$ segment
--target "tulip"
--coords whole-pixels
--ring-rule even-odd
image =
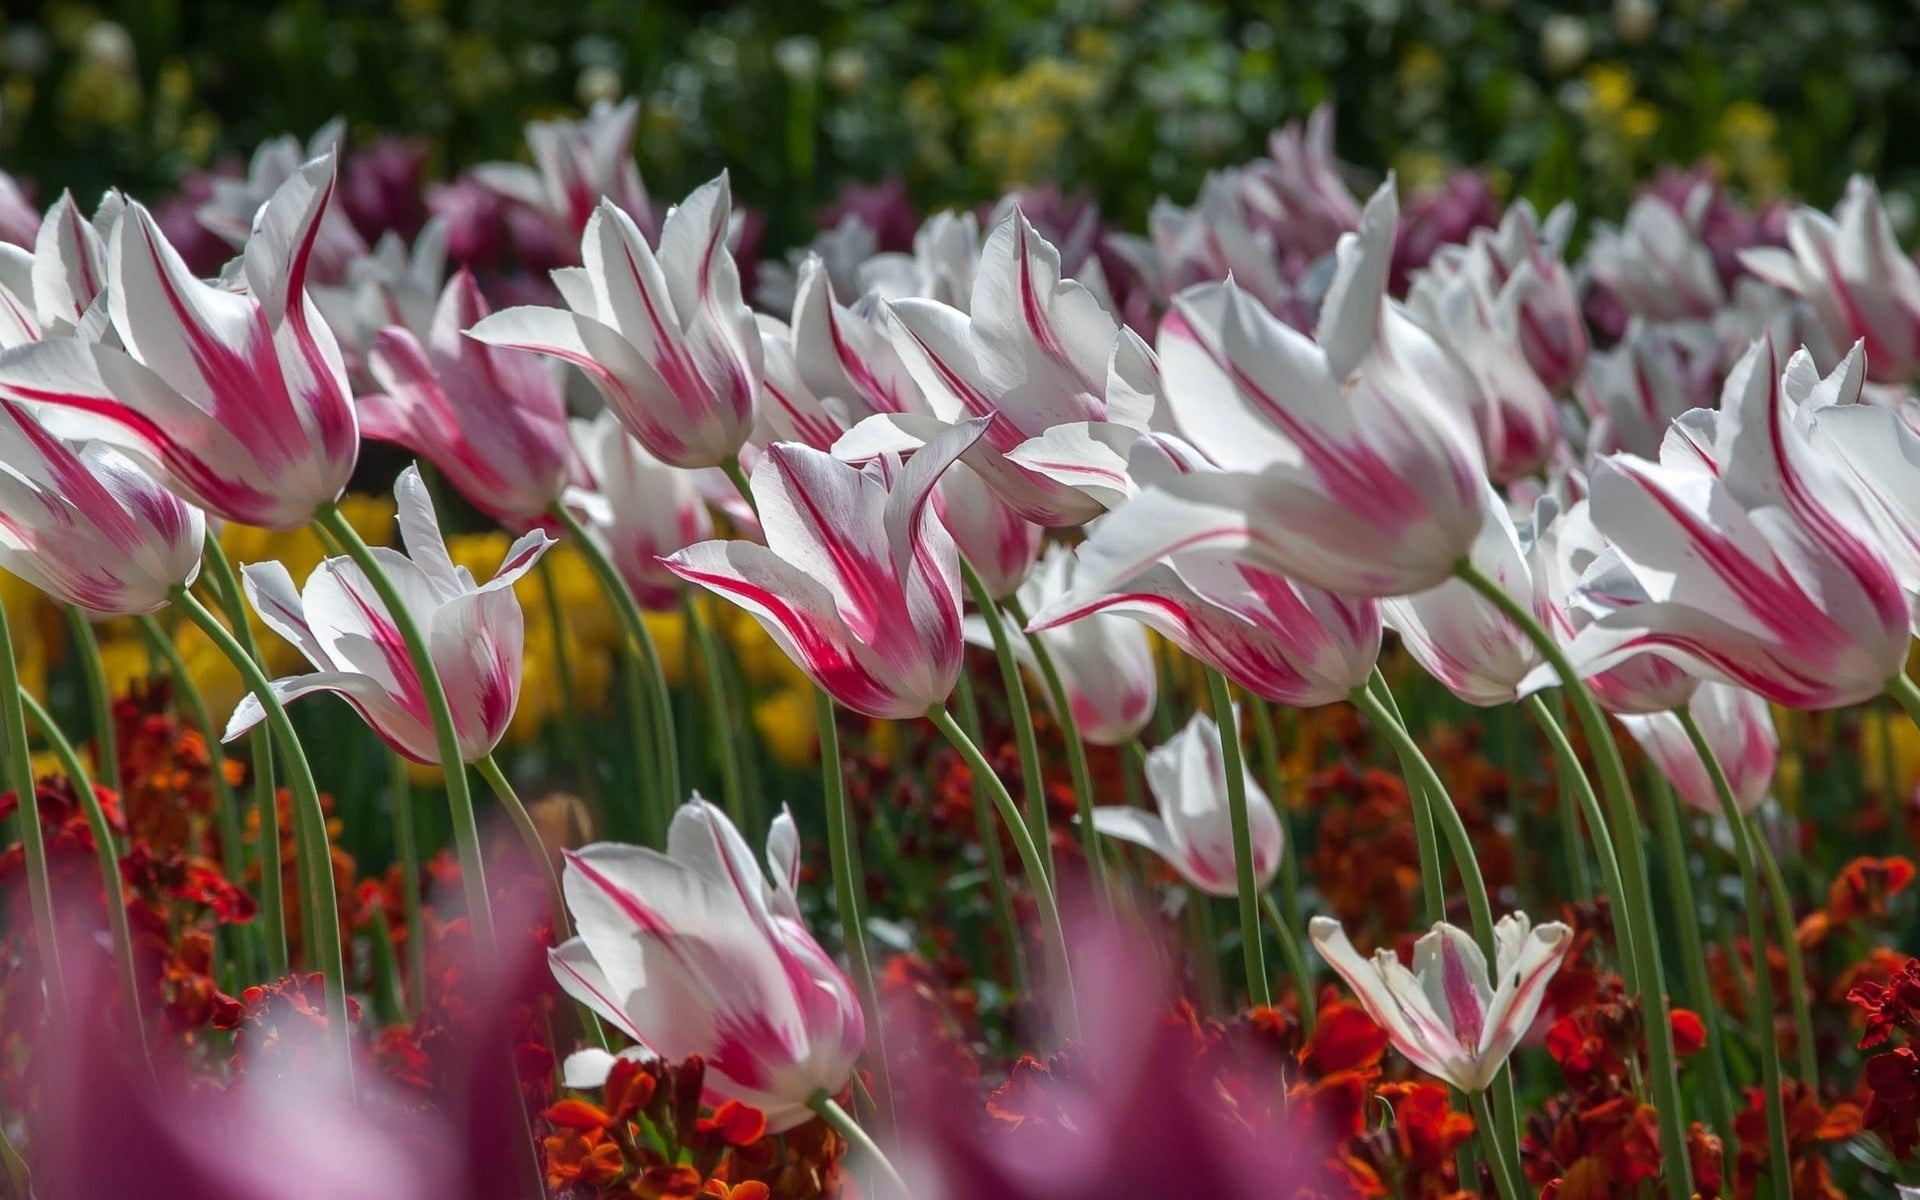
[[[1558,921],[1532,928],[1526,915],[1513,912],[1495,926],[1495,978],[1490,978],[1484,953],[1467,932],[1439,922],[1416,942],[1410,971],[1390,948],[1376,951],[1371,961],[1360,958],[1338,921],[1321,915],[1310,922],[1310,938],[1328,963],[1346,981],[1369,1016],[1388,1032],[1393,1045],[1420,1069],[1470,1094],[1487,1088],[1534,1021],[1552,979],[1572,945],[1572,929]]]
[[[1362,212],[1344,181],[1344,174],[1334,152],[1335,114],[1330,102],[1317,105],[1304,122],[1292,122],[1268,135],[1267,147],[1270,161],[1258,163],[1261,181],[1268,185],[1274,226],[1283,229],[1294,250],[1304,258],[1315,259],[1333,249],[1340,237],[1359,226]]]
[[[1152,415],[1152,384],[1135,377],[1152,374],[1146,349],[1106,311],[1084,285],[1061,277],[1059,255],[1016,210],[995,228],[983,249],[968,312],[930,300],[904,299],[882,305],[882,313],[894,348],[924,395],[928,413],[885,412],[860,423],[835,447],[835,454],[853,460],[913,451],[951,424],[969,418],[991,418],[969,462],[1020,516],[1041,525],[1076,525],[1100,513],[1105,505],[1088,488],[1117,493],[1124,485],[1125,451]],[[1049,441],[1045,435],[1064,426],[1071,441]]]
[[[1183,730],[1146,756],[1145,775],[1159,815],[1124,806],[1106,806],[1094,809],[1093,824],[1100,833],[1150,849],[1173,867],[1189,885],[1209,895],[1225,898],[1238,894],[1235,856],[1226,797],[1226,779],[1219,726],[1207,715],[1195,713]],[[1284,844],[1284,831],[1271,801],[1247,771],[1246,788],[1255,887],[1264,891],[1278,872]]]
[[[1475,542],[1484,520],[1484,458],[1468,415],[1475,385],[1449,354],[1383,295],[1396,211],[1390,183],[1368,203],[1359,233],[1343,237],[1316,344],[1271,316],[1229,282],[1183,292],[1160,329],[1159,351],[1168,404],[1181,434],[1220,469],[1160,480],[1105,520],[1082,549],[1083,565],[1099,588],[1129,577],[1168,553],[1199,548],[1223,551],[1316,588],[1367,596],[1404,595],[1444,583]]]
[[[1624,226],[1617,229],[1604,226],[1595,231],[1588,252],[1588,266],[1595,280],[1612,290],[1631,311],[1651,321],[1710,320],[1727,301],[1711,253],[1687,217],[1659,197],[1642,195],[1630,206]]]
[[[1450,267],[1416,275],[1408,306],[1422,324],[1456,354],[1478,383],[1478,424],[1490,478],[1501,484],[1540,473],[1560,441],[1560,422],[1553,395],[1529,363],[1522,341],[1520,303],[1535,278],[1531,264],[1522,264],[1519,273],[1502,288],[1491,250],[1481,241]]]
[[[203,515],[158,485],[119,453],[97,442],[75,450],[51,435],[14,404],[0,400],[0,566],[58,600],[103,617],[151,613],[166,607],[172,588],[191,584],[197,575],[205,531]]]
[[[40,223],[36,205],[30,200],[13,176],[0,170],[0,244],[8,244],[26,248],[32,245],[37,227]]]
[[[774,819],[766,854],[773,882],[767,883],[742,836],[719,809],[697,797],[678,811],[669,830],[666,852],[604,842],[566,853],[563,887],[578,935],[549,953],[560,987],[646,1048],[673,1062],[698,1054],[706,1061],[707,1102],[737,1101],[766,1113],[769,1133],[784,1132],[812,1118],[810,1102],[819,1092],[834,1095],[847,1085],[866,1038],[863,1017],[850,982],[804,926],[797,900],[799,838],[789,814]],[[612,1057],[590,1052],[588,1058],[569,1061],[568,1079],[587,1087],[603,1082],[591,1076],[612,1066]]]
[[[199,507],[228,520],[279,530],[295,530],[342,493],[358,457],[358,429],[339,347],[305,291],[319,226],[333,190],[333,163],[319,158],[297,171],[263,208],[240,262],[246,295],[194,279],[143,206],[130,204],[108,238],[106,307],[117,343],[84,339],[45,340],[0,353],[0,391],[26,403],[54,434],[74,441],[97,440],[114,446]]]
[[[462,760],[474,763],[489,755],[508,727],[519,698],[525,619],[511,586],[536,563],[553,541],[543,530],[530,531],[513,544],[492,580],[477,586],[467,569],[452,564],[430,498],[415,466],[401,473],[395,491],[405,555],[383,549],[374,550],[426,638],[433,663],[450,701]],[[311,692],[328,691],[341,695],[394,750],[419,763],[441,764],[434,726],[417,668],[404,649],[401,631],[365,573],[348,557],[324,559],[297,593],[285,567],[277,562],[249,564],[242,569],[248,599],[265,624],[301,651],[318,672],[273,681],[274,694],[283,704]],[[258,699],[251,694],[243,699],[228,722],[224,740],[232,741],[266,716]]]
[[[611,200],[603,200],[587,222],[581,245],[585,266],[555,274],[570,310],[536,307],[507,308],[482,320],[469,332],[484,343],[552,356],[580,367],[602,394],[611,410],[658,460],[680,467],[716,466],[737,455],[752,429],[762,370],[762,342],[752,313],[742,301],[737,267],[725,241],[731,205],[727,176],[721,175],[667,214],[657,251],[648,245],[634,219]]]
[[[639,100],[630,98],[617,105],[602,101],[595,104],[584,119],[528,122],[524,132],[535,166],[512,163],[485,163],[473,169],[473,178],[492,192],[522,206],[551,225],[553,241],[562,246],[579,240],[597,206],[613,206],[650,233],[654,226],[652,207],[634,161],[633,144],[639,113]]]
[[[325,124],[304,144],[290,134],[263,141],[253,152],[245,177],[213,176],[210,198],[195,211],[200,224],[237,250],[245,247],[259,230],[263,207],[314,160],[336,161],[341,149],[344,121],[338,118]],[[368,255],[368,246],[341,206],[327,205],[304,236],[311,263],[307,269],[313,285],[330,285],[343,281],[351,265]],[[335,184],[330,172],[328,183],[329,196]]]
[[[523,528],[539,520],[559,497],[566,478],[569,448],[565,396],[559,380],[542,362],[475,341],[462,332],[491,311],[472,276],[463,269],[450,281],[437,304],[426,345],[404,326],[387,326],[374,337],[368,366],[381,391],[359,398],[359,418],[366,437],[396,443],[431,460],[474,507],[509,526]]]
[[[1920,468],[1920,433],[1916,433],[1911,415],[1898,408],[1862,402],[1861,372],[1842,372],[1846,385],[1838,388],[1812,387],[1789,397],[1800,402],[1800,422],[1822,455],[1841,466],[1879,520],[1880,545],[1898,570],[1913,612],[1912,628],[1920,632],[1920,490],[1913,485]]]
[[[1465,702],[1486,708],[1516,701],[1523,682],[1542,660],[1530,636],[1466,582],[1453,579],[1425,592],[1381,602],[1384,623],[1398,633],[1404,646],[1420,665]],[[1499,497],[1489,489],[1489,517],[1469,556],[1475,567],[1523,605],[1533,609],[1536,603],[1533,578],[1513,523]]]
[[[712,536],[712,522],[699,490],[699,474],[663,464],[652,456],[605,410],[592,421],[576,419],[569,423],[575,452],[590,481],[592,492],[570,491],[567,498],[586,512],[588,533],[599,541],[642,608],[661,610],[675,606],[681,594],[678,578],[659,559]]]
[[[1750,691],[1713,682],[1700,684],[1687,706],[1726,776],[1740,811],[1751,812],[1765,800],[1773,780],[1779,744],[1771,709],[1763,698]],[[1693,746],[1679,718],[1672,712],[1620,716],[1623,726],[1687,802],[1708,813],[1721,815],[1722,805],[1707,768]]]
[[[940,479],[933,493],[933,507],[941,523],[952,536],[962,557],[978,572],[989,596],[998,601],[1016,593],[1040,554],[1043,529],[1021,517],[965,462],[954,464]]]
[[[750,482],[767,543],[706,540],[664,560],[677,576],[713,591],[748,611],[812,681],[850,709],[884,720],[919,716],[944,703],[958,678],[963,650],[957,553],[953,539],[929,511],[929,496],[943,471],[980,436],[984,422],[972,420],[935,437],[902,468],[890,455],[859,469],[796,443],[776,443],[755,463]]]
[[[1592,517],[1648,600],[1617,605],[1585,629],[1567,650],[1582,675],[1612,667],[1641,652],[1652,652],[1704,677],[1746,687],[1789,707],[1817,709],[1857,704],[1878,694],[1903,667],[1909,643],[1908,608],[1899,577],[1879,541],[1876,515],[1839,466],[1821,457],[1792,419],[1791,406],[1771,347],[1762,341],[1747,352],[1728,377],[1720,412],[1677,422],[1658,465],[1619,454],[1599,463],[1592,482]],[[1797,355],[1786,376],[1804,387],[1811,363]],[[1844,388],[1845,365],[1821,387]]]
[[[980,225],[973,213],[940,212],[927,219],[913,236],[911,253],[879,253],[860,266],[859,279],[861,287],[886,299],[920,297],[965,311],[970,302],[981,257]]]
[[[1739,261],[1758,276],[1806,300],[1813,308],[1834,345],[1845,346],[1858,339],[1865,342],[1868,377],[1875,382],[1908,385],[1920,380],[1920,267],[1901,249],[1875,183],[1864,176],[1854,176],[1832,218],[1807,207],[1796,208],[1788,219],[1788,249],[1757,247],[1741,251]]]
[[[1389,291],[1396,295],[1404,293],[1414,271],[1429,265],[1436,254],[1447,246],[1466,243],[1479,230],[1493,228],[1502,216],[1493,188],[1485,172],[1469,167],[1455,167],[1438,183],[1413,190],[1406,200],[1396,235],[1388,282]]]
[[[1523,199],[1513,202],[1493,235],[1474,235],[1490,249],[1489,261],[1501,291],[1518,283],[1518,340],[1528,363],[1544,385],[1556,395],[1565,395],[1580,378],[1592,348],[1574,280],[1562,259],[1576,214],[1570,201],[1557,205],[1541,223],[1530,203]]]
[[[445,286],[451,227],[447,218],[435,216],[424,226],[410,248],[391,232],[381,238],[371,254],[352,263],[341,286],[315,288],[311,293],[339,342],[355,383],[370,382],[366,362],[375,338],[383,329],[396,326],[408,330],[417,339],[429,339]]]
[[[1138,622],[1108,613],[1095,613],[1025,636],[1041,640],[1053,661],[1081,737],[1092,745],[1117,746],[1137,737],[1153,714],[1157,688],[1157,671],[1145,628]],[[1071,591],[1075,561],[1072,550],[1054,545],[1017,590],[1024,612],[1045,612]],[[967,618],[966,639],[976,645],[991,646],[991,638],[980,618]],[[1031,647],[1022,639],[1014,644],[1015,653],[1029,669],[1038,669]]]
[[[1565,646],[1598,617],[1614,609],[1650,601],[1645,590],[1620,561],[1592,522],[1588,500],[1580,500],[1562,512],[1558,501],[1545,496],[1536,503],[1527,558],[1533,581],[1533,601],[1535,618]],[[1584,680],[1602,709],[1618,714],[1663,713],[1689,702],[1700,682],[1682,667],[1651,653],[1642,653]],[[1540,676],[1522,683],[1522,691],[1554,681],[1544,667]]]
[[[1643,457],[1654,458],[1672,421],[1690,410],[1713,406],[1726,364],[1719,337],[1709,325],[1695,323],[1651,323],[1634,318],[1622,339],[1613,349],[1594,354],[1579,398],[1593,420],[1587,441],[1587,453],[1597,456],[1622,450]]]
[[[104,194],[91,222],[82,216],[70,193],[64,191],[40,223],[31,254],[0,248],[0,350],[49,337],[73,337],[106,283],[105,249],[107,237],[127,205],[124,196],[116,190]]]
[[[1102,614],[1133,617],[1159,631],[1182,649],[1256,695],[1289,706],[1310,707],[1344,700],[1370,677],[1379,654],[1382,626],[1377,602],[1306,587],[1258,567],[1201,551],[1154,565],[1112,590],[1090,586],[1076,578],[1074,589],[1033,614],[1028,632],[1040,633]]]

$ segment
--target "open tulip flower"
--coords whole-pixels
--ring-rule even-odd
[[[491,312],[471,273],[457,272],[440,296],[425,345],[405,326],[389,325],[374,336],[368,367],[381,391],[359,398],[362,432],[371,439],[394,442],[431,460],[474,507],[510,526],[522,528],[538,521],[559,497],[566,478],[569,452],[565,394],[549,363],[467,338],[463,332]]]
[[[43,217],[30,250],[0,243],[0,349],[52,337],[72,336],[106,283],[105,248],[112,229],[127,206],[124,195],[116,190],[104,194],[91,222],[82,215],[70,193],[63,193]]]
[[[620,208],[645,230],[652,231],[655,222],[652,207],[636,165],[633,145],[640,116],[639,101],[631,99],[617,104],[604,101],[595,104],[584,118],[532,121],[525,126],[525,139],[534,164],[497,162],[478,165],[472,175],[484,187],[540,216],[550,224],[552,238],[560,244],[578,239],[603,198]]]
[[[1491,976],[1484,953],[1467,932],[1439,922],[1415,944],[1411,971],[1391,949],[1378,949],[1370,960],[1360,957],[1338,921],[1321,915],[1310,922],[1310,938],[1330,966],[1348,983],[1362,1007],[1389,1034],[1393,1045],[1417,1067],[1468,1093],[1487,1089],[1531,1025],[1573,940],[1573,930],[1558,921],[1533,928],[1525,914],[1511,913],[1495,926],[1496,956]]]
[[[567,853],[562,886],[579,935],[550,952],[554,976],[566,991],[646,1048],[672,1062],[700,1054],[710,1103],[732,1099],[766,1113],[769,1132],[782,1132],[810,1120],[809,1102],[817,1093],[836,1094],[847,1085],[865,1042],[865,1024],[851,984],[806,928],[798,908],[799,835],[789,814],[774,819],[766,855],[773,878],[769,885],[745,841],[723,812],[695,796],[672,820],[665,852],[604,842]],[[575,1086],[598,1086],[615,1060],[604,1051],[587,1051],[568,1062],[568,1080]]]
[[[1876,185],[1866,177],[1854,176],[1832,217],[1805,206],[1796,209],[1787,221],[1789,248],[1757,247],[1741,251],[1740,262],[1757,275],[1808,301],[1836,348],[1864,340],[1868,377],[1876,382],[1910,384],[1920,380],[1920,267],[1901,247]]]
[[[611,200],[603,199],[586,224],[582,242],[583,267],[557,271],[554,278],[569,308],[515,307],[493,314],[472,327],[471,335],[488,344],[548,355],[579,367],[600,392],[608,406],[657,459],[682,468],[716,466],[737,455],[753,427],[762,374],[762,345],[753,314],[742,300],[738,269],[726,243],[732,204],[726,175],[700,187],[666,215],[657,249],[650,246],[631,216]]]
[[[903,466],[886,456],[860,469],[797,443],[776,443],[755,465],[750,483],[767,543],[707,540],[664,560],[674,573],[736,603],[753,615],[796,664],[835,699],[857,712],[884,719],[916,718],[946,700],[958,678],[963,650],[957,553],[953,539],[929,509],[931,491],[941,475],[980,435],[985,421],[970,421],[939,434]]]
[[[913,452],[952,423],[983,416],[989,423],[969,461],[1021,517],[1044,526],[1075,526],[1104,511],[1103,497],[1125,495],[1125,454],[1151,418],[1157,381],[1150,354],[1136,336],[1121,327],[1084,285],[1061,276],[1060,255],[1016,209],[1000,222],[985,242],[968,312],[930,300],[911,298],[890,302],[882,310],[894,348],[924,395],[928,412],[881,413],[858,424],[834,450],[845,459],[862,460],[882,452]]]
[[[1192,887],[1212,896],[1234,897],[1238,888],[1220,728],[1210,717],[1197,712],[1180,732],[1146,756],[1145,775],[1158,815],[1127,806],[1104,806],[1094,809],[1093,825],[1100,833],[1153,850]],[[1277,874],[1284,846],[1284,833],[1273,804],[1249,772],[1244,772],[1255,886],[1264,890]]]
[[[0,392],[27,403],[55,434],[73,440],[97,440],[114,446],[208,512],[234,521],[275,529],[296,529],[340,495],[358,458],[359,433],[340,348],[305,290],[318,229],[334,192],[334,162],[323,157],[297,170],[260,210],[239,264],[244,294],[204,283],[194,277],[144,207],[132,203],[114,226],[106,247],[106,310],[114,342],[83,337],[37,341],[0,354]]]
[[[488,756],[505,732],[517,705],[522,675],[524,616],[511,586],[537,562],[553,540],[541,530],[530,531],[513,544],[492,580],[477,586],[470,572],[451,563],[430,499],[416,467],[407,468],[396,483],[400,529],[408,554],[377,547],[373,551],[399,590],[424,635],[451,705],[462,758],[469,763]],[[441,762],[432,718],[417,670],[405,651],[402,634],[364,572],[350,558],[325,559],[297,593],[285,566],[275,561],[243,567],[246,596],[267,626],[297,647],[317,669],[315,673],[272,681],[275,694],[283,703],[313,692],[330,691],[342,696],[394,750],[419,763]],[[229,742],[265,718],[258,698],[248,694],[233,713],[224,736]]]
[[[1317,343],[1279,321],[1230,282],[1193,288],[1179,296],[1159,332],[1159,351],[1167,399],[1179,433],[1219,468],[1157,481],[1102,523],[1081,552],[1090,583],[1099,587],[1132,576],[1160,557],[1187,550],[1221,550],[1314,587],[1366,596],[1404,595],[1443,583],[1479,535],[1484,518],[1485,460],[1470,420],[1475,384],[1447,351],[1384,296],[1397,210],[1389,184],[1366,206],[1360,231],[1339,241],[1338,267],[1320,318]]]
[[[158,485],[121,454],[98,442],[76,449],[55,438],[16,405],[0,399],[0,566],[56,599],[102,616],[148,613],[164,608],[174,587],[192,583],[198,573],[205,531],[203,514]]]
[[[1605,670],[1643,652],[1657,653],[1693,672],[1745,687],[1789,707],[1820,709],[1858,703],[1880,693],[1907,657],[1909,612],[1899,578],[1877,538],[1878,518],[1839,465],[1820,456],[1794,422],[1788,391],[1819,382],[1809,364],[1782,375],[1769,343],[1752,347],[1729,376],[1719,414],[1694,413],[1676,423],[1658,464],[1620,455],[1599,463],[1592,481],[1591,511],[1621,563],[1649,600],[1617,605],[1579,634],[1567,653],[1581,674]],[[1845,380],[1837,376],[1820,385],[1840,389]]]
[[[1726,775],[1737,804],[1743,813],[1752,811],[1767,797],[1774,775],[1780,745],[1771,710],[1764,698],[1743,689],[1711,682],[1700,684],[1687,706]],[[1672,784],[1679,797],[1702,810],[1719,816],[1723,809],[1707,768],[1694,748],[1678,717],[1669,712],[1620,716],[1621,723]]]

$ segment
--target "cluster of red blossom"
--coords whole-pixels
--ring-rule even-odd
[[[1140,914],[1136,936],[1109,949],[1136,988],[1093,1007],[1087,1036],[1042,1059],[1017,1052],[1019,1030],[1046,1019],[992,983],[1009,959],[989,928],[969,947],[960,930],[987,924],[977,910],[934,909],[936,955],[895,955],[881,977],[889,1113],[873,1114],[917,1168],[972,1196],[1239,1195],[1257,1177],[1265,1195],[1442,1199],[1493,1194],[1474,1146],[1475,1121],[1442,1084],[1413,1075],[1372,1020],[1328,985],[1308,1023],[1296,992],[1280,1008],[1210,1012],[1200,964],[1171,920]],[[764,1115],[732,1101],[712,1105],[701,1063],[623,1057],[592,1097],[560,1088],[558,1058],[585,1039],[540,959],[553,933],[524,903],[539,887],[504,859],[494,880],[504,910],[525,914],[511,967],[478,975],[450,858],[441,855],[425,871],[432,901],[411,929],[399,874],[362,879],[351,857],[334,852],[359,994],[401,989],[383,1008],[409,1015],[361,1038],[362,1108],[404,1145],[446,1133],[447,1123],[409,1124],[424,1113],[466,1129],[472,1151],[486,1128],[524,1129],[546,1187],[555,1196],[811,1200],[860,1190],[843,1170],[844,1141],[818,1121],[769,1137]],[[217,827],[208,747],[172,716],[164,684],[128,695],[116,708],[121,790],[97,789],[120,855],[142,986],[158,1018],[139,1040],[106,987],[88,1025],[104,1046],[144,1045],[164,1083],[162,1103],[209,1104],[261,1081],[302,1079],[322,1053],[327,1020],[318,976],[296,974],[241,987],[234,974],[254,916],[258,877],[235,879],[225,865],[249,860]],[[1836,1198],[1835,1147],[1869,1130],[1900,1160],[1920,1149],[1920,962],[1869,944],[1916,873],[1905,857],[1854,860],[1799,923],[1825,1055],[1851,1040],[1870,1053],[1856,1084],[1786,1085],[1794,1197]],[[1528,1181],[1554,1200],[1599,1200],[1660,1176],[1654,1113],[1644,1093],[1640,1006],[1609,969],[1611,928],[1604,904],[1567,904],[1561,915],[1577,935],[1532,1040],[1558,1065],[1559,1089],[1530,1101],[1522,1157]],[[1403,953],[1413,935],[1419,871],[1404,786],[1364,759],[1349,717],[1330,713],[1301,727],[1291,804],[1319,814],[1309,865],[1326,908]],[[124,1152],[74,1173],[67,1194],[86,1200],[155,1167],[139,1130],[162,1118],[133,1100],[128,1061],[49,1071],[54,1045],[25,1044],[16,1031],[40,1028],[32,939],[16,929],[0,960],[0,1107],[60,1120],[52,1079],[115,1091]],[[975,834],[967,766],[951,752],[854,740],[848,760],[857,805],[891,809],[896,873],[960,856]],[[104,946],[93,834],[70,784],[50,775],[36,796],[74,945]],[[1512,834],[1487,815],[1509,782],[1465,729],[1438,735],[1435,746],[1497,889],[1514,885]],[[1701,1197],[1751,1197],[1768,1158],[1761,1094],[1752,1088],[1723,1130],[1696,1123],[1688,1145]],[[508,1117],[475,1109],[476,1046],[510,1044],[519,1102]],[[1719,1011],[1745,1020],[1747,947],[1730,931],[1708,964]],[[1708,1035],[1698,1015],[1675,1009],[1674,1039],[1689,1064]],[[16,907],[23,868],[17,845],[0,854],[0,888]],[[1070,862],[1069,797],[1059,794],[1056,852]],[[373,961],[413,959],[417,937],[424,977],[404,979]],[[1866,1014],[1858,1038],[1844,1028],[1842,997]],[[1094,769],[1119,778],[1118,763],[1096,753]],[[1544,820],[1551,795],[1527,798]],[[283,886],[295,886],[289,838]]]

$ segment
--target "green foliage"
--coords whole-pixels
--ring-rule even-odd
[[[355,140],[384,131],[426,135],[437,172],[520,153],[520,123],[632,91],[644,99],[639,158],[652,190],[671,197],[728,165],[741,195],[769,208],[776,242],[806,235],[814,207],[845,181],[902,172],[922,202],[978,202],[1013,184],[1056,180],[1092,191],[1114,217],[1137,224],[1156,195],[1190,198],[1205,170],[1257,154],[1267,130],[1327,97],[1339,104],[1342,157],[1429,182],[1451,161],[1486,165],[1502,186],[1545,203],[1572,196],[1594,212],[1615,213],[1654,163],[1711,156],[1756,199],[1792,192],[1829,204],[1852,170],[1875,170],[1893,191],[1920,186],[1920,139],[1896,134],[1920,121],[1920,22],[1901,0],[1633,0],[1565,5],[1536,0],[1021,0],[680,4],[579,0],[553,5],[484,0],[287,0],[278,5],[224,0],[56,0],[0,24],[0,159],[9,171],[87,193],[113,182],[153,194],[186,170],[345,114]]]

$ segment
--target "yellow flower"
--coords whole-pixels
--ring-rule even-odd
[[[46,674],[50,661],[65,645],[62,619],[58,610],[40,591],[12,575],[0,570],[0,604],[4,604],[18,673],[23,687],[37,696],[45,696]]]
[[[1660,123],[1660,114],[1656,106],[1644,101],[1636,101],[1628,106],[1618,119],[1621,135],[1632,141],[1643,141],[1657,131]]]
[[[783,688],[755,704],[753,710],[753,722],[768,750],[779,763],[790,768],[799,769],[814,763],[818,755],[818,743],[813,692],[810,685]]]
[[[1635,85],[1631,72],[1622,64],[1615,62],[1600,62],[1587,67],[1582,77],[1587,86],[1591,113],[1595,120],[1604,121],[1617,117],[1634,101]]]
[[[1893,777],[1891,781],[1893,794],[1903,797],[1911,796],[1916,786],[1920,786],[1920,729],[1899,710],[1889,712],[1868,718],[1863,734],[1862,756],[1863,780],[1867,788],[1885,794],[1888,790],[1887,768],[1891,759]]]

